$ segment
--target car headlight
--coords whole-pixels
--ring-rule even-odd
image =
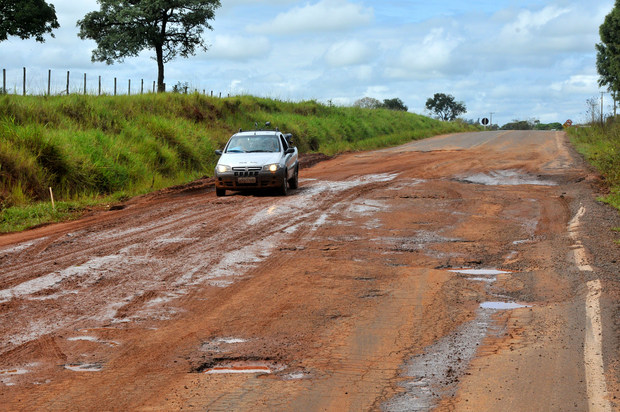
[[[279,170],[279,164],[271,164],[263,167],[263,171],[264,170],[272,172],[275,172]]]
[[[217,164],[216,169],[218,173],[223,173],[231,171],[231,167],[226,165],[218,165]]]

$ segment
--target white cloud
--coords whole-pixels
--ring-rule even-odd
[[[429,34],[424,37],[420,43],[413,43],[402,47],[396,66],[387,67],[386,76],[400,79],[440,77],[444,71],[450,68],[452,60],[452,55],[454,51],[459,45],[462,40],[446,33],[443,28],[433,28]]]
[[[250,25],[246,28],[249,32],[267,34],[280,34],[285,36],[294,33],[320,32],[331,31],[341,31],[367,25],[372,22],[374,14],[373,10],[345,0],[322,0],[314,4],[307,4],[279,14],[271,21],[255,25]]]
[[[271,48],[269,40],[265,37],[245,37],[234,35],[217,35],[212,46],[209,49],[207,56],[214,58],[236,60],[245,60],[265,56],[270,52]]]
[[[552,90],[568,94],[579,93],[590,93],[595,92],[598,88],[598,75],[580,74],[576,74],[561,82],[555,82],[550,86]]]
[[[571,10],[564,8],[560,8],[553,6],[548,6],[539,11],[535,12],[528,10],[521,10],[516,17],[515,21],[512,22],[503,28],[501,35],[511,37],[515,36],[523,38],[530,38],[530,36],[534,35],[552,21],[569,12]]]
[[[357,65],[368,62],[368,61],[371,56],[371,51],[367,43],[357,40],[351,40],[347,41],[344,41],[333,44],[328,50],[325,55],[325,61],[332,67]]]

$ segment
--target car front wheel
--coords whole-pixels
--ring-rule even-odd
[[[289,187],[292,189],[297,189],[298,187],[298,176],[299,172],[298,165],[295,169],[294,175],[289,182]]]
[[[216,188],[216,196],[218,197],[222,197],[226,195],[226,189],[220,188]]]
[[[287,195],[288,191],[288,182],[286,176],[286,174],[284,174],[281,187],[280,186],[279,191],[280,195],[285,196]]]

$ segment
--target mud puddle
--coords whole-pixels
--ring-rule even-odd
[[[487,301],[481,303],[476,313],[476,318],[464,324],[451,334],[441,339],[436,343],[426,349],[425,353],[412,358],[403,368],[402,377],[406,380],[400,385],[406,391],[396,396],[382,406],[383,411],[424,411],[432,409],[442,398],[451,397],[456,394],[461,377],[466,373],[470,363],[475,357],[484,340],[490,336],[500,336],[504,331],[503,327],[497,324],[492,316],[499,311],[512,310],[529,307],[528,305],[510,301]],[[471,281],[482,281],[491,283],[496,281],[498,275],[512,274],[512,272],[495,269],[473,269],[465,268],[448,270],[453,273],[475,276],[467,279]]]
[[[520,304],[515,302],[492,301],[488,301],[480,304],[480,308],[484,309],[499,310],[511,310],[515,309],[531,307],[531,305]]]
[[[223,362],[217,363],[201,371],[203,374],[270,374],[280,372],[286,368],[282,365],[273,362],[265,361],[239,361],[229,362],[225,361]]]
[[[471,175],[457,177],[456,180],[465,183],[467,183],[493,186],[502,185],[514,186],[517,185],[528,185],[551,186],[556,186],[556,182],[542,180],[538,178],[516,170],[498,170],[485,173],[479,173]]]
[[[98,372],[103,370],[103,365],[98,363],[91,363],[87,364],[68,364],[64,365],[64,368],[71,371],[78,372]]]

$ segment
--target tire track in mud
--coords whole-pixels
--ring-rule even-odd
[[[12,276],[16,278],[29,273],[38,265],[41,276],[27,280],[0,291],[0,302],[7,302],[13,299],[24,299],[34,305],[44,308],[46,302],[63,302],[63,306],[86,305],[90,310],[77,317],[60,319],[65,308],[45,313],[48,321],[39,318],[27,326],[21,323],[22,333],[4,327],[4,336],[11,336],[10,341],[0,340],[0,353],[74,323],[78,325],[93,321],[97,324],[144,319],[164,319],[175,315],[174,300],[189,294],[193,288],[207,283],[213,286],[226,287],[260,263],[281,245],[290,243],[291,239],[300,239],[325,222],[321,215],[333,213],[338,204],[346,204],[359,195],[354,189],[362,185],[372,185],[375,179],[392,179],[393,177],[357,178],[348,182],[330,182],[312,183],[300,189],[296,195],[279,199],[266,209],[263,198],[245,198],[239,201],[236,197],[215,201],[218,206],[206,211],[202,210],[172,215],[162,220],[154,220],[152,215],[141,217],[148,223],[128,228],[111,228],[102,232],[78,233],[79,245],[94,245],[79,248],[74,245],[67,253],[53,256],[54,261],[62,259],[89,259],[85,262],[52,272],[40,269],[50,266],[49,257],[45,256],[37,263],[19,268]],[[218,222],[217,228],[211,228],[211,234],[204,236],[200,233],[204,221]],[[188,209],[211,207],[215,203],[206,198],[206,203],[197,203]],[[104,278],[108,278],[103,283],[117,282],[114,287],[97,288]],[[236,216],[235,210],[241,206],[245,217]],[[171,212],[156,210],[155,216]],[[172,246],[172,253],[166,249]],[[128,279],[123,278],[133,272]]]

